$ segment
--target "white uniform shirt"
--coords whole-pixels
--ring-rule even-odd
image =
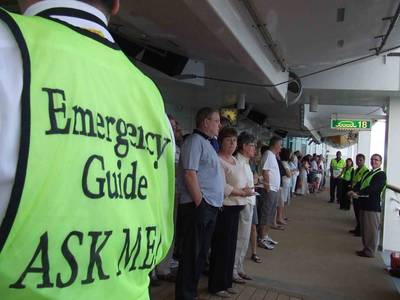
[[[8,205],[15,176],[19,149],[20,127],[20,99],[22,91],[22,63],[19,49],[14,37],[9,30],[7,25],[0,20],[0,225],[4,217]],[[72,8],[84,11],[96,16],[106,24],[108,23],[106,16],[98,9],[90,5],[79,1],[64,0],[45,0],[37,3],[31,6],[25,11],[24,15],[35,15],[45,10],[56,7]],[[114,42],[109,32],[100,25],[91,21],[75,17],[59,16],[54,17],[77,27],[99,31],[109,40]]]
[[[279,191],[281,178],[280,174],[279,167],[276,156],[272,151],[268,150],[263,154],[266,155],[265,162],[263,166],[263,171],[268,171],[269,177],[269,189],[276,192]]]

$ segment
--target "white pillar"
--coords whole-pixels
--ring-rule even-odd
[[[400,124],[400,98],[391,98],[388,116],[388,120],[386,130],[386,158],[385,163],[387,178],[387,183],[400,188],[400,178],[399,174],[400,170],[400,136],[399,132]],[[393,191],[387,190],[385,199],[384,212],[383,249],[400,251],[400,217],[398,212],[395,212],[395,208],[400,206],[397,202],[389,200],[392,198],[397,198]]]
[[[360,131],[358,137],[357,154],[360,153],[364,154],[366,158],[366,162],[368,165],[370,156],[371,134],[371,131]]]

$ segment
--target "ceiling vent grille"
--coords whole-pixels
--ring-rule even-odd
[[[345,8],[338,8],[337,11],[336,21],[338,22],[342,22],[344,21],[345,13]]]

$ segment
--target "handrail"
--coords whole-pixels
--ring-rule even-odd
[[[400,193],[400,188],[392,185],[387,185],[387,188],[397,193]]]

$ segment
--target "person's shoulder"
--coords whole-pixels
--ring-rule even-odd
[[[182,146],[184,148],[193,147],[197,147],[201,146],[205,139],[198,134],[193,133],[186,137],[186,138]]]
[[[376,174],[377,178],[386,180],[386,178],[387,176],[385,171],[382,170]]]
[[[0,48],[6,48],[17,47],[17,45],[14,37],[8,25],[0,18]]]

